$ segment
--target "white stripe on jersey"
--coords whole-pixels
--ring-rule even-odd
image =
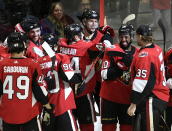
[[[93,102],[92,102],[90,94],[87,94],[87,96],[90,106],[92,119],[92,122],[95,122],[96,121],[94,115],[94,110],[95,112],[94,107]]]
[[[45,87],[44,86],[40,86],[41,89],[44,95],[47,96],[48,94],[48,93]]]
[[[152,106],[153,102],[153,98],[151,96],[149,99],[149,113],[150,127],[150,131],[154,131],[153,117],[153,104]]]
[[[38,114],[37,118],[37,122],[39,131],[42,131],[40,119],[38,118],[40,118]]]
[[[95,68],[94,66],[91,70],[91,72],[90,69],[92,65],[91,63],[91,65],[87,65],[86,67],[85,74],[86,75],[88,71],[90,71],[89,75],[86,77],[85,83],[87,83],[91,80],[95,73]]]
[[[37,101],[35,98],[34,94],[32,92],[32,108],[34,106]]]
[[[132,91],[133,90],[137,92],[142,93],[147,83],[147,80],[134,79]]]
[[[162,51],[159,56],[160,63],[163,59],[163,56]]]
[[[74,71],[67,71],[65,72],[64,72],[68,79],[69,80],[73,77],[74,73]]]
[[[72,91],[71,86],[70,88],[69,83],[63,81],[64,85],[64,89],[65,99],[66,100],[68,96],[69,96]]]
[[[74,118],[70,110],[66,111],[68,112],[70,118],[73,131],[76,131],[75,123]]]
[[[107,71],[109,70],[105,69],[101,71],[101,76],[103,80],[106,80],[107,78]]]

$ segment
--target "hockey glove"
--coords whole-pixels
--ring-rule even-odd
[[[55,78],[53,74],[52,76],[48,76],[43,79],[46,81],[46,82],[48,86],[48,89],[49,91],[56,88]]]
[[[132,62],[133,56],[129,54],[126,54],[122,59],[121,61],[125,64],[126,67],[130,67],[130,66]]]
[[[54,107],[55,106],[51,104],[51,108],[47,109],[49,108],[44,107],[43,110],[43,121],[42,122],[44,126],[48,126],[53,123],[55,117],[53,113]]]
[[[104,34],[108,34],[112,37],[116,36],[115,35],[114,29],[111,27],[107,25],[105,26],[103,26],[99,28],[99,31]]]

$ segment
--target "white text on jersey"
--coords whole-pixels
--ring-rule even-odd
[[[16,66],[4,66],[4,72],[7,73],[28,73],[28,67]]]
[[[78,50],[71,48],[60,47],[60,53],[70,55],[76,55],[76,51]]]

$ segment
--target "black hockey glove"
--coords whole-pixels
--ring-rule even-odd
[[[113,58],[114,57],[110,57],[110,67],[108,69],[107,76],[107,80],[113,80],[121,76],[122,74],[122,70],[117,66],[117,62],[116,64]]]
[[[55,106],[51,104],[51,109],[47,109],[45,106],[43,109],[43,120],[42,121],[43,127],[48,128],[50,125],[51,124],[53,123],[55,119],[55,115],[53,113],[54,107]]]
[[[126,67],[130,67],[130,66],[132,62],[133,56],[130,54],[125,54],[125,55],[122,59],[121,61],[125,64]]]
[[[48,89],[49,91],[56,88],[55,76],[53,75],[49,76],[48,76],[43,79],[46,81],[46,82],[48,86]]]

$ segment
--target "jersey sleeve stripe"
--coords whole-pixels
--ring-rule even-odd
[[[137,92],[142,93],[147,83],[147,80],[135,79],[134,78],[133,86],[133,90]]]
[[[107,71],[109,70],[105,69],[101,71],[101,75],[102,79],[106,80],[107,78]]]

